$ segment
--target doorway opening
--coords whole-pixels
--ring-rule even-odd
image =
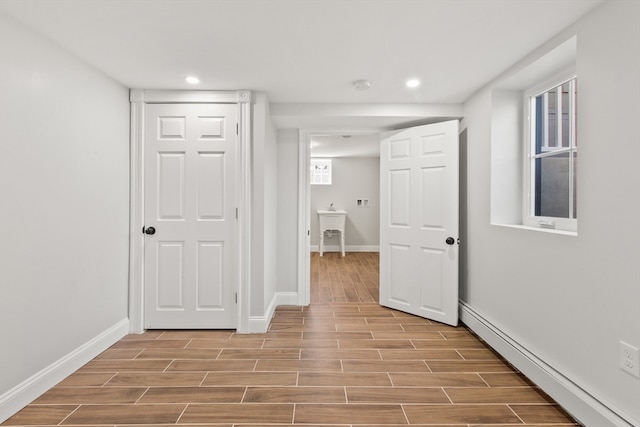
[[[299,185],[299,224],[298,297],[301,305],[324,302],[378,302],[379,206],[379,133],[374,131],[300,132]],[[346,212],[344,231],[345,242],[342,246],[340,232],[330,231],[320,234],[318,211],[334,210]],[[332,165],[320,171],[322,175],[313,180],[319,184],[312,183],[312,158],[321,166]],[[318,255],[321,238],[323,242],[323,256]],[[330,181],[325,176],[327,172],[331,173]],[[351,275],[348,270],[359,270]],[[345,257],[339,252],[345,248]]]
[[[310,172],[309,198],[310,202],[310,303],[347,302],[378,302],[379,268],[379,239],[380,150],[379,133],[337,134],[311,135],[309,144]],[[340,218],[340,224],[325,224],[329,221]],[[337,217],[328,212],[344,213]],[[325,212],[322,217],[319,212]]]
[[[457,325],[458,287],[458,258],[459,176],[458,166],[459,120],[449,120],[431,124],[415,126],[379,134],[380,146],[377,173],[379,185],[375,192],[379,197],[377,209],[379,268],[379,283],[378,302],[382,305],[452,325]],[[321,268],[312,270],[310,253],[316,228],[321,255],[324,247],[325,232],[332,229],[324,226],[313,227],[313,217],[319,215],[319,224],[326,224],[329,218],[348,214],[348,209],[364,208],[367,198],[350,196],[336,204],[332,199],[340,196],[339,192],[327,194],[326,189],[319,192],[325,196],[321,201],[322,207],[312,203],[310,161],[315,140],[325,135],[302,131],[300,135],[299,199],[301,207],[299,211],[299,299],[302,306],[311,303],[310,280],[311,274],[320,285]],[[325,187],[340,180],[328,175],[328,160],[319,165],[325,167],[314,182],[320,182]],[[345,224],[334,219],[334,227],[340,224],[341,252],[344,257],[343,235],[350,233]],[[347,166],[348,182],[360,174]],[[326,284],[332,286],[331,277],[325,277]],[[332,162],[329,169],[333,172],[335,168]],[[345,293],[338,296],[347,299]]]

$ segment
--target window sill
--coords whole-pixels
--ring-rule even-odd
[[[554,229],[538,227],[529,226],[520,224],[502,224],[492,223],[491,225],[503,227],[519,229],[539,232],[546,233],[562,235],[577,237],[578,233],[575,231],[570,231],[558,229]]]

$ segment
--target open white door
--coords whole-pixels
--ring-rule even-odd
[[[459,219],[458,124],[457,120],[384,133],[381,137],[380,178],[381,197],[380,229],[380,304],[392,308],[455,326],[458,322],[458,223]]]
[[[146,108],[145,127],[145,249],[144,258],[145,284],[144,289],[145,301],[144,328],[189,329],[235,329],[237,325],[236,280],[237,178],[237,104],[148,104]]]

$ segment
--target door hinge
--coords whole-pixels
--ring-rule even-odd
[[[237,220],[238,218],[238,208],[236,208],[235,211],[235,216]]]
[[[239,135],[239,125],[240,124],[236,123],[236,135]]]
[[[238,301],[238,295],[239,294],[235,293],[235,302],[237,305]]]

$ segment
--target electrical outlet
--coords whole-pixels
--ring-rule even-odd
[[[367,208],[370,206],[368,198],[359,198],[357,199],[356,200],[356,207],[362,207]]]
[[[620,368],[625,371],[636,377],[640,378],[640,350],[633,346],[622,341],[620,341]]]

